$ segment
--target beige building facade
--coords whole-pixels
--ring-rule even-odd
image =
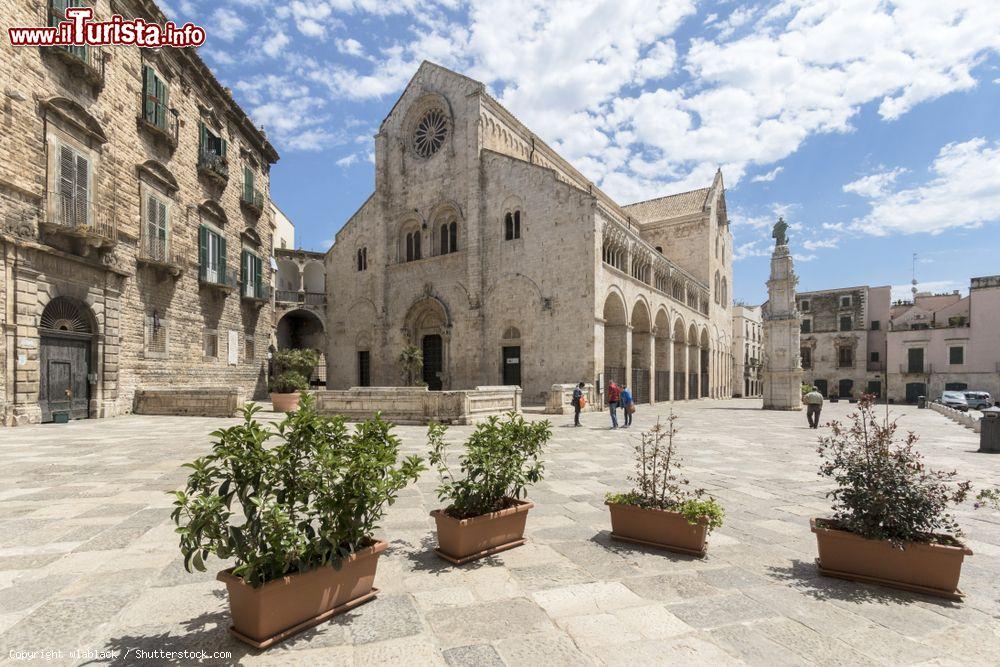
[[[889,304],[892,290],[889,286],[870,287],[858,286],[845,288],[796,293],[801,320],[800,353],[805,383],[816,386],[825,397],[858,398],[863,393],[872,393],[884,398],[886,386],[886,331],[889,325]]]
[[[150,50],[123,47],[4,48],[0,69],[6,92],[0,112],[0,311],[4,333],[0,340],[0,408],[4,424],[18,424],[69,418],[106,417],[131,412],[137,390],[161,387],[239,387],[246,397],[265,391],[266,350],[273,326],[269,297],[272,217],[268,201],[269,168],[279,156],[191,48]],[[61,3],[6,0],[0,6],[9,25],[47,25],[59,17]],[[149,0],[97,1],[96,19],[118,14],[163,23],[165,15]]]
[[[328,385],[333,388],[402,385],[399,354],[415,345],[423,354],[422,380],[432,389],[461,389],[493,385],[520,385],[525,403],[543,404],[554,383],[626,381],[640,402],[731,395],[731,325],[732,245],[721,173],[707,188],[625,207],[613,201],[486,93],[483,84],[430,63],[423,63],[381,126],[375,140],[375,192],[341,229],[326,256],[327,295]]]
[[[916,403],[919,396],[935,399],[945,390],[988,391],[996,401],[1000,390],[1000,275],[971,278],[969,294],[963,297],[958,291],[942,294],[915,291],[911,300],[892,302],[890,286],[860,286],[800,293],[796,295],[801,316],[801,354],[806,382],[816,385],[827,396],[856,400],[863,391],[897,403]]]
[[[733,307],[733,322],[732,326],[733,338],[733,372],[732,385],[734,397],[751,398],[761,397],[762,392],[763,327],[761,306],[738,305]]]

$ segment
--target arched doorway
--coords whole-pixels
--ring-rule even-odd
[[[278,348],[311,349],[322,350],[326,347],[323,342],[324,325],[316,313],[303,309],[295,309],[286,313],[279,319],[276,329],[276,336]]]
[[[448,345],[450,322],[446,308],[442,302],[432,297],[427,297],[414,304],[410,309],[405,319],[405,329],[410,342],[420,348],[423,356],[422,379],[430,390],[441,390],[448,385],[447,367],[448,363]]]
[[[506,329],[501,342],[502,384],[506,386],[521,386],[521,369],[522,365],[521,358],[521,334],[518,328],[511,326]]]
[[[612,381],[620,384],[626,382],[627,328],[627,315],[624,303],[618,293],[611,293],[606,299],[603,310],[604,328],[604,388]]]
[[[43,422],[53,422],[56,416],[65,413],[70,419],[87,419],[90,415],[90,391],[91,361],[95,323],[87,305],[67,297],[58,297],[49,302],[42,313],[39,330],[41,339],[40,349],[39,402]]]
[[[644,301],[637,301],[633,307],[631,320],[632,326],[632,374],[630,386],[635,403],[650,403],[650,394],[651,346],[652,338],[650,314]]]

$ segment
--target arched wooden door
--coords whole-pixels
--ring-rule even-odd
[[[58,297],[50,302],[43,311],[40,326],[40,372],[39,401],[43,422],[53,422],[56,414],[67,413],[70,419],[84,419],[89,417],[90,391],[89,374],[93,340],[93,328],[85,306],[65,297]]]

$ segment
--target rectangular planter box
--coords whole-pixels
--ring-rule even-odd
[[[519,546],[526,541],[523,536],[528,512],[534,505],[529,501],[516,501],[514,506],[500,511],[461,520],[453,518],[440,509],[430,513],[436,522],[439,547],[435,551],[439,556],[456,564],[460,564]]]
[[[612,538],[701,557],[706,554],[708,529],[706,523],[692,524],[680,513],[656,509],[649,509],[628,505],[605,503],[611,512]]]
[[[217,579],[225,583],[228,590],[233,626],[229,629],[235,637],[257,648],[266,648],[292,635],[315,625],[373,598],[378,591],[373,586],[379,555],[388,548],[388,542],[378,541],[372,545],[360,550],[344,559],[340,571],[329,565],[306,572],[289,575],[254,588],[232,573],[232,569],[219,572]]]
[[[849,532],[818,525],[814,517],[810,522],[811,530],[816,534],[819,556],[817,564],[821,573],[828,576],[871,583],[958,600],[965,596],[958,588],[964,556],[973,554],[967,547],[925,543],[906,543],[904,549],[895,548],[888,541],[867,539]]]

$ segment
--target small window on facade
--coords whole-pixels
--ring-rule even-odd
[[[161,319],[157,311],[146,317],[145,352],[147,357],[161,357],[166,355],[167,351],[167,325],[165,321]]]
[[[520,210],[506,213],[504,219],[504,236],[505,240],[510,240],[519,239],[521,235],[520,224]]]
[[[248,298],[263,299],[264,293],[262,275],[263,268],[262,259],[255,253],[248,250],[243,250],[242,265],[241,263],[243,296]]]
[[[811,319],[806,318],[801,321],[801,325],[800,329],[801,333],[811,333]]]
[[[406,247],[405,257],[407,262],[421,259],[421,235],[419,230],[408,232],[405,237]]]
[[[226,240],[218,232],[204,225],[199,228],[199,276],[202,282],[217,284],[226,284],[227,245]]]
[[[839,331],[851,331],[853,327],[852,318],[849,316],[842,316],[839,320]]]
[[[852,300],[852,296],[840,296],[840,308],[847,308],[851,306]]]
[[[142,117],[145,122],[162,130],[167,130],[168,94],[168,87],[151,67],[144,65],[142,69],[143,73],[143,91],[142,98],[143,102]]]
[[[878,320],[873,320],[871,323],[871,330],[880,330],[880,321]]]
[[[951,346],[949,349],[949,363],[952,365],[960,365],[964,363],[964,347],[960,346]]]
[[[841,347],[838,351],[838,359],[840,367],[848,367],[853,366],[853,349],[849,347]]]
[[[146,204],[143,210],[144,224],[142,230],[142,251],[145,256],[158,261],[167,261],[167,235],[168,223],[167,216],[168,208],[164,200],[152,193],[147,193]]]
[[[218,359],[218,334],[217,330],[211,329],[207,329],[204,331],[203,342],[203,353],[205,358],[210,359]]]
[[[367,248],[363,247],[358,249],[357,254],[357,271],[361,272],[367,270]]]
[[[870,355],[870,361],[876,363],[880,361],[880,353],[876,351],[877,352],[871,352]]]
[[[800,303],[800,310],[803,312],[809,312],[810,308],[810,301],[808,300],[802,300]]]
[[[802,368],[806,369],[810,369],[812,365],[811,362],[811,348],[801,348],[800,353],[801,362]]]
[[[457,251],[458,237],[458,231],[457,222],[453,221],[444,223],[440,226],[440,255],[449,254]]]
[[[88,226],[90,222],[90,183],[91,161],[87,156],[65,145],[60,145],[59,152],[58,180],[56,186],[58,190],[57,222],[68,227],[77,227]]]

